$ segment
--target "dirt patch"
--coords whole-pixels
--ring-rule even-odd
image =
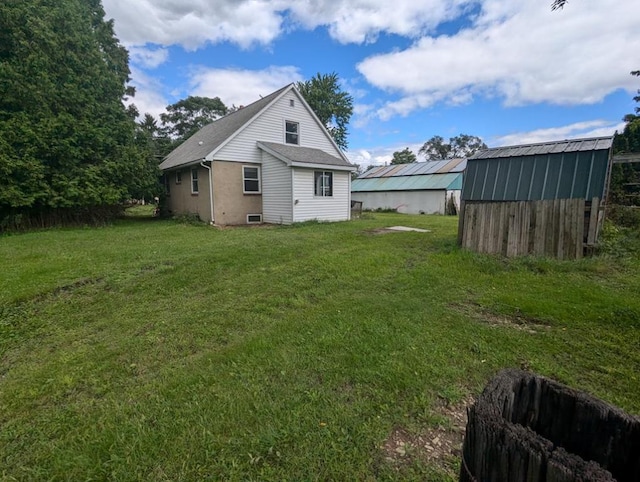
[[[436,466],[453,477],[457,477],[458,463],[461,453],[467,421],[467,409],[473,402],[473,398],[469,397],[454,405],[443,403],[435,409],[436,415],[443,417],[443,422],[431,427],[426,428],[418,433],[412,433],[401,427],[395,428],[381,447],[386,462],[399,468],[416,460]]]
[[[475,303],[470,302],[468,303],[456,303],[451,306],[458,311],[462,312],[474,320],[481,322],[493,327],[505,327],[519,330],[534,334],[549,330],[551,328],[548,323],[543,320],[528,316],[517,311],[512,315],[507,315],[494,312]]]

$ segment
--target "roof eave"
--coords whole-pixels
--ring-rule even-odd
[[[357,167],[353,166],[349,166],[328,164],[319,164],[313,163],[295,162],[291,161],[289,165],[293,167],[304,168],[316,169],[331,170],[346,171],[353,172],[357,170]]]

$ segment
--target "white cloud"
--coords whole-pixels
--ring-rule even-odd
[[[132,63],[148,69],[154,69],[166,62],[169,57],[169,53],[167,49],[163,48],[156,48],[132,46],[128,48],[131,62]]]
[[[640,2],[609,0],[584,0],[571,9],[551,12],[550,3],[537,0],[522,0],[515,2],[500,0],[486,0],[473,26],[452,36],[424,37],[406,50],[369,57],[357,66],[370,83],[384,90],[399,94],[400,98],[385,105],[377,114],[383,119],[406,114],[440,101],[456,104],[470,101],[476,96],[500,97],[507,106],[545,102],[570,105],[595,103],[620,87],[633,92],[635,82],[628,73],[638,66],[635,52],[640,51],[640,38],[637,34],[637,20],[640,16]]]
[[[136,93],[134,97],[127,100],[125,104],[135,104],[141,116],[147,113],[151,114],[158,120],[160,113],[164,112],[166,107],[169,103],[162,93],[163,89],[162,84],[135,67],[131,67],[131,75],[132,79],[131,83],[136,89]]]
[[[279,1],[261,0],[217,0],[213,2],[202,0],[103,0],[103,4],[108,17],[115,18],[115,31],[125,45],[143,45],[150,43],[167,46],[178,44],[189,50],[194,50],[209,42],[218,42],[229,41],[246,48],[256,43],[267,44],[273,41],[280,33],[283,19],[280,13]]]
[[[327,26],[332,37],[343,43],[363,43],[375,41],[380,33],[395,34],[414,38],[434,29],[442,22],[456,18],[464,8],[476,2],[469,0],[398,0],[394,1],[382,0],[328,0],[312,2],[300,0],[289,2],[291,17],[310,29],[323,25]]]
[[[128,45],[143,45],[150,43],[165,45],[180,44],[188,50],[193,50],[209,42],[215,43],[228,41],[246,48],[254,44],[269,44],[282,33],[284,23],[291,29],[302,27],[311,30],[320,26],[326,26],[331,36],[342,43],[361,43],[374,41],[381,32],[416,38],[425,33],[431,31],[444,21],[455,19],[466,8],[478,0],[397,0],[393,2],[386,0],[318,0],[311,2],[307,0],[218,0],[214,2],[205,0],[102,0],[108,16],[114,18],[116,31],[121,40]]]
[[[351,163],[357,164],[364,168],[372,165],[379,166],[389,164],[393,158],[393,153],[397,151],[401,151],[408,147],[417,156],[418,151],[423,144],[408,144],[410,145],[405,144],[392,146],[376,147],[368,149],[361,149],[353,151],[347,151],[346,154]],[[418,161],[425,160],[418,157]]]
[[[605,120],[594,120],[590,121],[580,122],[564,126],[539,129],[527,132],[518,132],[499,137],[489,143],[491,147],[513,145],[536,143],[566,139],[597,137],[613,135],[615,131],[621,132],[624,128],[624,122],[613,123]]]
[[[191,78],[191,95],[214,97],[219,97],[225,105],[229,106],[233,104],[237,106],[246,105],[281,88],[290,83],[302,80],[302,76],[296,67],[288,66],[273,66],[263,70],[220,69],[200,67],[194,68]]]

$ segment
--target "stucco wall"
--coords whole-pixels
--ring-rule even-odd
[[[199,218],[206,222],[210,222],[211,218],[210,211],[209,182],[207,169],[197,166],[198,178],[198,194],[191,193],[191,168],[185,168],[175,171],[171,171],[167,173],[169,186],[169,194],[167,198],[167,202],[169,210],[172,215],[191,214],[197,214]],[[176,183],[176,177],[178,172],[181,172],[181,183]]]
[[[262,214],[262,194],[243,194],[243,166],[262,167],[258,164],[218,161],[213,161],[214,212],[215,223],[223,225],[239,225],[247,223],[247,214]]]

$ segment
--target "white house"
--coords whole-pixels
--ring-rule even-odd
[[[289,85],[204,127],[171,152],[160,165],[167,189],[169,211],[175,214],[192,213],[209,222],[224,225],[250,224],[263,222],[286,224],[308,220],[331,221],[349,220],[350,216],[351,172],[356,169],[349,161],[293,84]]]

